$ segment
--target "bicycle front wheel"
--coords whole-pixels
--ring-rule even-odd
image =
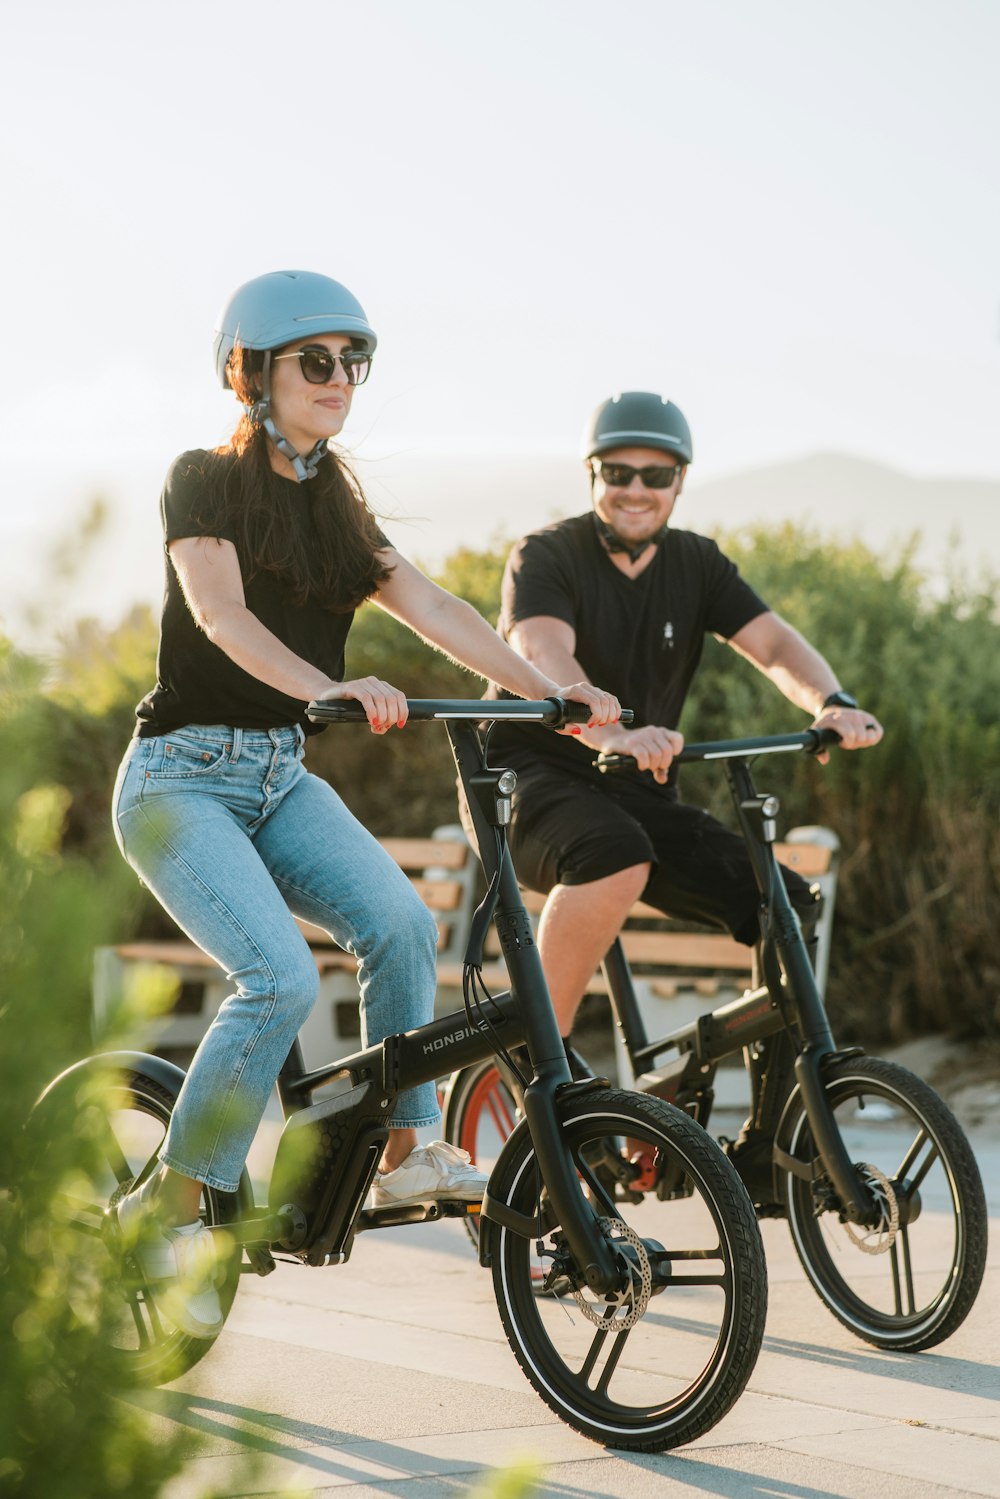
[[[963,1321],[975,1301],[986,1266],[987,1210],[981,1177],[970,1144],[950,1110],[928,1085],[905,1069],[886,1060],[861,1056],[833,1062],[825,1075],[825,1093],[856,1168],[876,1197],[882,1219],[868,1231],[844,1222],[837,1197],[819,1162],[800,1096],[793,1101],[787,1137],[790,1156],[813,1165],[811,1180],[777,1170],[794,1245],[810,1283],[836,1318],[860,1338],[881,1348],[916,1352],[944,1341]]]
[[[503,1226],[490,1225],[494,1287],[506,1335],[525,1375],[543,1399],[563,1420],[592,1439],[613,1447],[649,1451],[669,1449],[699,1437],[727,1413],[747,1383],[762,1343],[767,1298],[765,1262],[756,1219],[746,1190],[716,1144],[684,1113],[658,1099],[606,1089],[561,1104],[561,1136],[604,1230],[630,1274],[630,1290],[614,1299],[573,1290],[579,1279],[544,1192],[528,1130],[501,1161],[489,1187],[493,1199],[527,1215],[540,1214],[542,1235],[528,1239]],[[635,1204],[615,1201],[614,1173],[602,1168],[610,1153],[620,1157],[628,1141],[648,1150],[663,1174],[686,1176],[692,1192],[681,1200],[660,1201],[650,1192]],[[538,1294],[538,1276],[545,1276],[545,1294]]]

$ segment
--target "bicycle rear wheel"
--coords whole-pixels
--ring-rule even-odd
[[[727,1413],[747,1383],[761,1346],[767,1302],[766,1268],[757,1222],[745,1189],[715,1143],[681,1111],[657,1099],[606,1089],[561,1104],[561,1134],[584,1187],[630,1275],[630,1289],[620,1301],[583,1294],[583,1306],[574,1294],[575,1266],[545,1199],[530,1134],[525,1129],[491,1179],[491,1197],[525,1215],[541,1212],[543,1236],[526,1238],[501,1225],[489,1224],[494,1289],[506,1334],[525,1375],[547,1404],[567,1423],[598,1442],[618,1448],[653,1451],[675,1447],[705,1433]],[[601,1163],[609,1151],[620,1153],[626,1139],[642,1142],[664,1170],[679,1169],[693,1184],[689,1198],[661,1202],[650,1192],[637,1203],[615,1202]],[[539,1296],[535,1282],[544,1274],[549,1293]]]
[[[133,1256],[123,1251],[113,1210],[145,1166],[159,1152],[177,1095],[167,1084],[135,1067],[112,1071],[100,1056],[70,1070],[48,1089],[36,1111],[35,1125],[71,1131],[81,1145],[77,1167],[53,1197],[50,1251],[58,1261],[64,1293],[77,1319],[92,1325],[99,1316],[102,1332],[125,1381],[158,1384],[172,1380],[195,1365],[210,1349],[215,1339],[191,1338],[160,1317],[156,1284],[146,1283]],[[239,1282],[241,1249],[223,1235],[220,1241],[221,1284],[218,1292],[224,1316],[229,1314]],[[207,1187],[202,1192],[202,1217],[209,1227],[220,1228],[238,1217],[238,1196]]]
[[[443,1135],[447,1141],[467,1151],[475,1164],[488,1175],[519,1118],[518,1103],[494,1060],[490,1058],[460,1070],[450,1080],[443,1108]],[[466,1231],[473,1245],[478,1249],[480,1228],[479,1214],[472,1214],[463,1220]]]
[[[881,1348],[914,1351],[929,1348],[944,1340],[961,1324],[975,1301],[985,1269],[988,1223],[984,1189],[972,1149],[951,1111],[928,1085],[904,1068],[882,1059],[861,1056],[833,1062],[825,1076],[825,1092],[858,1171],[867,1181],[881,1207],[882,1222],[868,1234],[843,1222],[838,1199],[816,1156],[810,1127],[798,1095],[782,1135],[793,1158],[814,1164],[812,1181],[777,1169],[795,1249],[813,1288],[837,1319],[860,1338]]]

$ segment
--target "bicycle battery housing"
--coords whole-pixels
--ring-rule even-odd
[[[370,1188],[388,1137],[387,1121],[396,1097],[381,1081],[368,1080],[289,1116],[280,1139],[269,1189],[269,1210],[293,1219],[292,1235],[279,1245],[311,1265],[345,1261],[350,1254],[359,1213]]]

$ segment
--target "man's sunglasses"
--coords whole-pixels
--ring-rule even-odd
[[[364,383],[370,371],[371,357],[368,353],[347,350],[340,354],[334,354],[322,346],[304,347],[294,353],[273,355],[274,359],[298,359],[303,376],[307,382],[316,385],[327,385],[334,377],[338,360],[341,365],[348,382],[353,387]]]
[[[683,465],[654,465],[638,468],[623,463],[607,462],[600,459],[594,459],[605,485],[612,487],[627,487],[637,474],[645,487],[653,489],[665,489],[671,486]]]

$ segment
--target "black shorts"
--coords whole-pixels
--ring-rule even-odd
[[[704,810],[681,802],[675,790],[630,775],[595,783],[535,764],[519,771],[509,843],[515,869],[521,884],[545,894],[557,884],[571,886],[589,883],[646,861],[653,866],[642,899],[676,919],[724,927],[738,940],[751,946],[759,937],[757,888],[744,840]],[[784,883],[808,933],[819,912],[819,891],[794,872],[782,867]]]

